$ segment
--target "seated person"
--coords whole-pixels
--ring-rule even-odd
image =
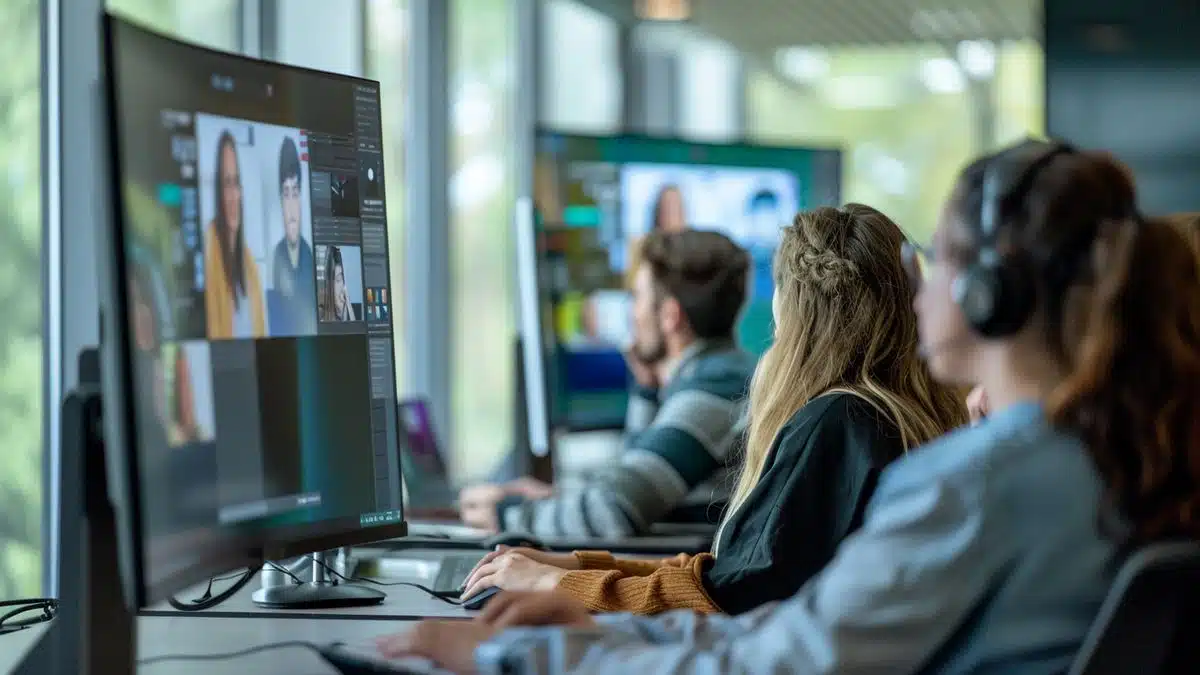
[[[783,230],[775,265],[775,340],[758,365],[749,400],[749,436],[742,472],[711,555],[685,556],[658,562],[617,560],[607,553],[554,554],[521,549],[488,554],[469,579],[465,598],[493,585],[509,591],[557,588],[582,601],[591,611],[630,611],[647,615],[676,608],[738,614],[795,594],[807,580],[829,563],[842,539],[861,525],[863,514],[883,467],[906,452],[967,422],[966,410],[956,391],[935,382],[918,356],[917,317],[911,306],[915,287],[908,281],[900,255],[904,234],[889,218],[869,207],[852,204],[843,209],[824,208],[798,215],[793,225]]]
[[[681,611],[651,618],[616,615],[592,619],[582,604],[562,593],[500,593],[476,623],[428,622],[379,643],[382,652],[423,654],[457,672],[503,672],[676,675],[686,673],[1062,673],[1068,670],[1113,581],[1124,553],[1150,541],[1200,535],[1200,417],[1200,271],[1176,227],[1137,216],[1129,172],[1108,156],[1031,141],[983,158],[965,169],[934,237],[935,257],[915,302],[926,356],[936,378],[984,386],[991,406],[990,416],[912,451],[884,470],[862,527],[843,542],[833,561],[790,599],[736,618]],[[512,623],[561,627],[499,631]]]
[[[647,237],[633,295],[634,344],[629,360],[638,384],[627,409],[627,445],[616,465],[599,472],[577,488],[538,499],[502,486],[481,486],[465,489],[459,499],[464,523],[489,531],[516,530],[543,536],[576,536],[618,538],[641,534],[683,502],[689,493],[723,468],[740,432],[738,423],[756,358],[737,347],[732,333],[746,297],[747,253],[721,233],[690,230],[676,233],[654,232]]]

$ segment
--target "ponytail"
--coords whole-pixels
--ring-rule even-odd
[[[1200,261],[1180,230],[1164,219],[1133,219],[1103,224],[1082,271],[1061,295],[1060,315],[1046,318],[1069,373],[1046,403],[1051,422],[1078,435],[1088,448],[1114,502],[1130,521],[1136,543],[1167,537],[1200,537]]]

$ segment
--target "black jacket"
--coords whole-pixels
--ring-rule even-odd
[[[739,614],[793,595],[815,574],[831,561],[842,539],[862,525],[865,508],[876,486],[881,469],[904,452],[898,426],[861,397],[844,393],[833,393],[815,398],[798,411],[777,434],[761,477],[748,499],[722,530],[717,557],[705,571],[704,584],[712,599],[728,614]]]

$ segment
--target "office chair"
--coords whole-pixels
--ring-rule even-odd
[[[1200,544],[1193,542],[1170,542],[1150,545],[1132,554],[1123,565],[1070,670],[1070,675],[1113,675],[1200,672]]]

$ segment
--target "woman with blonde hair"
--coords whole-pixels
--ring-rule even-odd
[[[468,580],[466,598],[492,586],[508,590],[561,590],[582,601],[591,611],[629,611],[649,615],[676,608],[737,614],[790,596],[831,560],[841,540],[859,527],[882,468],[905,452],[966,422],[966,408],[954,391],[935,383],[918,355],[917,319],[911,305],[914,292],[899,254],[905,238],[898,226],[876,209],[852,203],[842,209],[824,208],[802,213],[784,230],[775,261],[775,342],[760,361],[750,387],[747,440],[742,470],[711,554],[678,557],[656,562],[620,560],[604,552],[552,554],[520,549],[494,552],[484,559]]]

